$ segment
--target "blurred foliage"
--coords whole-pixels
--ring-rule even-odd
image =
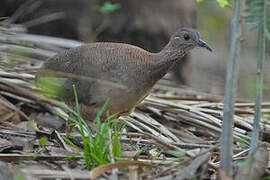
[[[216,2],[212,0],[208,0],[203,3],[197,3],[196,5],[196,9],[198,16],[197,25],[201,35],[208,41],[218,42],[222,41],[227,42],[228,38],[228,37],[225,36],[229,33],[226,33],[230,30],[229,28],[229,24],[232,13],[229,8],[221,8],[217,6]],[[225,43],[221,45],[226,45]],[[211,11],[208,10],[211,9]]]
[[[105,29],[108,24],[109,19],[108,18],[109,15],[114,12],[121,8],[121,5],[118,3],[113,3],[109,1],[107,1],[102,4],[103,5],[97,4],[92,7],[92,10],[101,14],[102,14],[104,18],[100,24],[91,35],[89,38],[89,41],[92,42],[96,41],[99,34]]]
[[[269,21],[270,17],[270,0],[246,0],[246,7],[245,11],[247,14],[247,16],[245,16],[245,22],[254,24],[256,26],[253,26],[252,30],[256,29],[257,30],[258,30],[257,53],[257,62],[256,85],[256,90],[255,95],[256,93],[255,104],[255,110],[253,129],[252,133],[251,146],[251,150],[249,153],[251,156],[251,153],[255,150],[258,145],[259,141],[259,137],[260,131],[259,123],[261,119],[261,104],[263,96],[263,67],[265,59],[266,50],[265,45],[266,47],[266,39],[270,40],[270,34],[268,29],[270,29]]]
[[[244,160],[237,163],[238,168],[239,167],[243,167],[241,168],[247,167],[250,162],[248,161],[250,160]]]
[[[245,18],[245,22],[248,23],[254,24],[253,28],[251,30],[262,28],[268,40],[270,40],[270,17],[270,0],[246,0],[246,7],[245,11],[246,15]]]
[[[16,174],[15,178],[13,179],[18,180],[26,180],[26,177],[22,174]]]
[[[106,1],[103,5],[98,5],[98,4],[93,7],[94,10],[99,12],[104,15],[106,15],[110,14],[115,11],[119,9],[122,6],[118,3],[111,3],[110,1]]]
[[[219,5],[219,6],[223,8],[223,7],[230,6],[229,2],[226,0],[216,0]],[[205,0],[195,0],[198,2],[202,2]]]
[[[22,45],[22,47],[18,46],[11,46],[10,48],[9,46],[7,53],[19,56],[26,56],[27,58],[28,54],[28,53],[25,48],[24,50]]]
[[[25,59],[21,57],[29,57],[29,53],[27,49],[23,47],[19,46],[9,46],[6,53],[8,53],[7,54],[6,58],[3,58],[4,61],[1,62],[2,64],[3,62],[6,67],[14,67],[20,65],[25,64]]]
[[[39,89],[37,90],[41,91],[39,92],[45,96],[51,97],[55,97],[56,98],[61,96],[64,92],[64,90],[63,85],[66,80],[67,79],[63,78],[56,77],[53,75],[47,75],[43,77],[38,77],[36,81],[36,85]]]
[[[256,78],[253,76],[249,76],[245,78],[242,83],[241,92],[245,93],[245,96],[250,97],[254,97],[254,95],[256,91]],[[262,88],[264,92],[267,92],[268,91],[270,87],[269,84],[265,83],[264,83],[263,87],[260,88]]]

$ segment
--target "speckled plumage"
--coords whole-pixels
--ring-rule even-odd
[[[107,98],[109,98],[109,104],[108,108],[111,113],[123,113],[129,111],[132,107],[143,99],[151,89],[157,81],[163,77],[174,62],[180,59],[191,49],[197,45],[200,39],[198,32],[192,29],[184,28],[176,32],[171,38],[169,43],[165,46],[163,50],[158,53],[150,53],[138,47],[126,44],[118,43],[92,43],[83,45],[63,52],[50,59],[44,64],[42,73],[38,73],[38,77],[45,76],[47,71],[66,73],[70,75],[63,84],[65,90],[61,98],[69,105],[74,106],[74,96],[72,84],[75,84],[77,90],[82,113],[83,117],[88,120],[93,119],[96,115],[97,111],[102,107]],[[59,77],[64,77],[57,74],[55,75]],[[188,36],[188,40],[184,38]]]

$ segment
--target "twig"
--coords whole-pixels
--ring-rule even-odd
[[[157,137],[152,135],[153,134],[145,133],[122,133],[122,135],[131,136],[139,136],[152,139],[153,140],[157,143],[166,147],[171,150],[181,150],[181,151],[183,150],[174,145],[168,143]]]
[[[56,12],[58,13],[54,13],[43,16],[29,21],[23,23],[22,25],[23,25],[27,28],[28,28],[42,24],[56,20],[61,19],[63,19],[65,17],[65,13],[61,12]]]
[[[13,23],[23,16],[24,15],[25,15],[27,11],[30,12],[28,9],[34,9],[32,8],[28,8],[31,7],[36,7],[36,9],[39,6],[40,2],[40,1],[33,0],[29,0],[27,1],[19,7],[11,17],[4,21],[3,22],[4,25],[9,25]],[[38,4],[38,6],[37,5],[35,4]]]
[[[48,155],[30,154],[25,155],[17,154],[0,154],[0,159],[1,161],[14,162],[26,160],[35,160],[52,161],[62,161],[70,157],[72,154],[68,155],[70,156],[60,155],[56,156]],[[75,157],[72,158],[74,159],[81,159],[84,157],[77,156]]]

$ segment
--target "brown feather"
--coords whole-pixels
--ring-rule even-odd
[[[85,119],[90,120],[94,118],[97,112],[103,105],[105,101],[109,98],[109,104],[108,108],[111,113],[123,113],[128,111],[139,102],[144,99],[156,82],[163,77],[174,62],[182,58],[188,50],[196,45],[194,42],[189,43],[180,38],[187,31],[186,27],[183,31],[181,29],[172,36],[170,41],[164,49],[158,53],[150,53],[138,47],[126,44],[118,43],[92,43],[83,45],[63,52],[50,59],[44,64],[42,73],[38,75],[40,77],[45,76],[48,71],[67,73],[66,81],[63,83],[64,93],[61,97],[68,104],[74,106],[74,93],[71,85],[75,84],[77,90],[83,116]],[[190,30],[192,37],[197,38],[194,34],[194,30]],[[55,73],[56,76],[63,78],[65,76]]]

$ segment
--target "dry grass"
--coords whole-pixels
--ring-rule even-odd
[[[163,79],[156,85],[151,94],[131,115],[122,118],[126,120],[126,131],[122,134],[121,143],[123,150],[123,156],[114,163],[93,170],[90,175],[95,176],[102,174],[105,179],[111,176],[111,169],[117,168],[120,169],[112,174],[121,178],[134,177],[154,179],[171,179],[175,177],[180,179],[196,177],[208,178],[217,176],[217,170],[219,166],[219,147],[223,109],[223,97],[201,93],[187,89],[182,89],[176,84],[167,79]],[[81,157],[77,157],[68,161],[63,160],[76,151],[62,139],[65,133],[59,133],[41,125],[37,128],[27,128],[33,123],[33,119],[39,115],[56,111],[63,112],[57,108],[58,101],[46,98],[33,91],[34,85],[34,74],[45,59],[64,49],[80,45],[81,43],[69,40],[10,32],[6,27],[0,27],[0,34],[0,152],[0,160],[24,164],[20,171],[33,177],[43,178],[47,177],[54,178],[89,178],[89,174],[82,165]],[[238,100],[235,105],[234,148],[233,160],[237,162],[247,157],[254,112],[254,104],[246,101]],[[262,106],[263,118],[261,125],[264,139],[269,142],[270,128],[269,116],[270,112],[270,102],[264,102]],[[37,143],[38,139],[44,136],[49,137],[45,147]],[[57,121],[57,116],[51,114],[52,122]],[[23,122],[27,122],[27,127],[23,126]],[[129,167],[127,171],[120,167]]]

